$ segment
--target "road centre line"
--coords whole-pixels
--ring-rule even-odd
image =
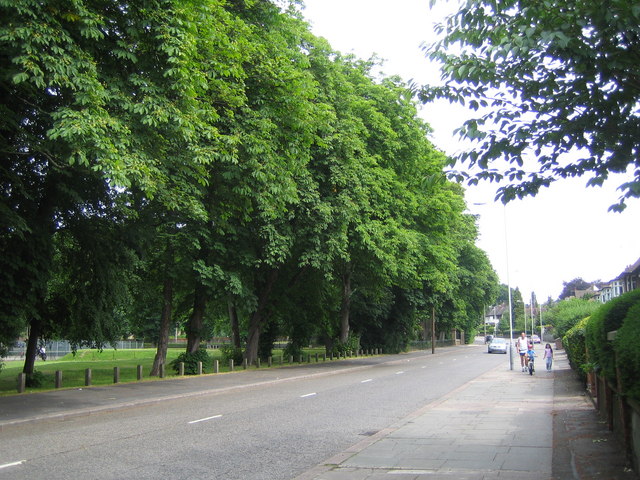
[[[402,371],[398,371],[397,373],[396,371],[396,375],[404,374],[406,372]]]
[[[208,417],[192,421],[188,422],[188,424],[193,424],[205,421],[222,417],[222,415],[216,415],[214,416]]]
[[[367,383],[372,381],[372,379],[368,379],[361,381],[361,383]]]
[[[317,395],[314,391],[313,393],[305,394],[306,395],[301,395],[300,398],[304,398],[313,396]]]
[[[22,461],[18,461],[1,465],[0,464],[0,469],[1,469],[13,466],[17,466],[22,464],[26,462],[26,460],[20,460]]]

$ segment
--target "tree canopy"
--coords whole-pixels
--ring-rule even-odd
[[[68,338],[76,344],[105,345],[127,334],[145,335],[159,345],[153,372],[164,363],[170,327],[178,325],[188,334],[187,353],[194,353],[214,331],[231,336],[250,363],[267,351],[278,336],[288,338],[293,348],[318,337],[329,347],[358,340],[398,351],[418,335],[425,310],[437,308],[441,329],[470,328],[494,294],[497,280],[485,254],[474,247],[477,229],[465,206],[462,187],[444,178],[445,156],[428,141],[429,126],[418,118],[416,102],[401,78],[374,78],[375,63],[336,53],[324,40],[314,37],[293,6],[288,11],[269,1],[230,2],[211,0],[146,2],[145,6],[89,0],[63,3],[0,0],[0,43],[4,52],[0,85],[2,97],[0,127],[3,161],[0,166],[0,279],[5,293],[0,301],[0,348],[30,330],[25,373],[32,373],[38,338]]]
[[[494,1],[474,1],[468,0],[438,28],[443,35],[438,42],[424,47],[430,58],[441,62],[443,86],[425,86],[420,95],[425,102],[439,97],[466,105],[479,114],[464,123],[459,130],[461,136],[475,144],[459,156],[460,161],[478,169],[457,174],[475,184],[479,179],[508,182],[498,189],[497,196],[505,202],[528,195],[535,195],[539,190],[560,178],[586,176],[588,186],[600,185],[613,173],[629,172],[632,178],[619,186],[621,200],[610,209],[623,210],[627,199],[640,196],[640,111],[638,106],[640,98],[640,7],[633,0],[591,1],[522,0]]]

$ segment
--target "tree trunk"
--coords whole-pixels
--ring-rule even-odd
[[[250,364],[256,361],[258,357],[260,330],[263,323],[263,315],[273,287],[274,286],[278,276],[278,270],[273,270],[271,271],[259,297],[258,305],[250,318],[247,344],[245,352],[245,357],[248,363]]]
[[[232,344],[237,348],[241,348],[241,343],[239,325],[237,310],[233,297],[229,296],[228,301],[228,312],[230,321],[232,336]]]
[[[166,360],[171,322],[173,295],[173,278],[165,271],[165,276],[163,290],[163,305],[161,315],[161,322],[157,350],[150,374],[152,376],[158,376],[160,372],[160,366],[165,364]]]
[[[349,337],[349,332],[350,328],[349,324],[350,308],[351,297],[352,293],[351,286],[351,271],[349,270],[342,275],[342,297],[340,313],[340,340],[342,343],[346,343]]]
[[[38,340],[40,335],[41,329],[40,321],[34,318],[30,321],[29,336],[27,342],[27,346],[25,354],[25,363],[23,369],[23,373],[30,375],[34,373],[35,365],[37,354]]]
[[[194,304],[192,314],[188,324],[187,333],[187,344],[186,353],[195,353],[199,348],[202,338],[204,322],[204,316],[206,305],[206,289],[200,282],[196,286],[194,294]]]

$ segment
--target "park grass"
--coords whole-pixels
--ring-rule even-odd
[[[109,385],[114,383],[114,367],[120,367],[120,383],[137,382],[137,366],[142,364],[143,372],[143,381],[156,381],[161,379],[148,376],[151,369],[156,351],[155,347],[145,349],[99,350],[92,349],[80,350],[74,355],[68,354],[58,359],[43,361],[38,358],[34,369],[44,375],[41,387],[27,387],[25,393],[41,392],[55,389],[55,371],[62,371],[62,388],[85,388],[85,370],[90,368],[92,372],[92,386]],[[22,371],[24,364],[23,359],[13,361],[4,361],[5,365],[0,374],[0,396],[17,394],[17,377]],[[174,378],[178,376],[169,364],[186,350],[182,348],[169,348],[167,354],[167,364],[165,372],[165,378]],[[274,350],[273,355],[275,366],[282,365],[282,350]],[[305,349],[305,355],[312,355],[324,353],[324,349],[320,348]],[[217,350],[207,350],[213,360],[221,360],[221,352]],[[220,361],[220,372],[229,371],[229,367]],[[204,366],[205,373],[212,373],[212,365]],[[285,364],[289,360],[284,358]]]

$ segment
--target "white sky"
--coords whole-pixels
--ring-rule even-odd
[[[613,180],[601,188],[586,188],[586,178],[559,181],[533,198],[511,202],[504,209],[501,203],[494,203],[495,185],[485,183],[467,190],[467,202],[472,213],[480,214],[480,238],[477,246],[486,251],[503,284],[509,280],[512,288],[519,287],[526,300],[534,291],[540,301],[550,296],[555,299],[562,292],[563,282],[579,277],[589,281],[613,279],[640,257],[640,199],[630,200],[627,209],[621,214],[607,212],[608,207],[616,202],[619,196],[615,190],[620,181]],[[436,83],[440,76],[438,66],[429,62],[420,49],[420,43],[434,41],[433,24],[441,20],[447,10],[452,12],[457,2],[438,2],[444,5],[433,11],[428,8],[428,0],[306,0],[304,14],[316,35],[325,37],[336,50],[367,60],[374,53],[385,60],[383,70],[386,75],[399,75],[406,80],[413,79],[419,84]],[[424,106],[420,115],[434,128],[433,143],[449,155],[460,150],[460,144],[451,132],[462,123],[467,114],[463,107],[440,103]]]

